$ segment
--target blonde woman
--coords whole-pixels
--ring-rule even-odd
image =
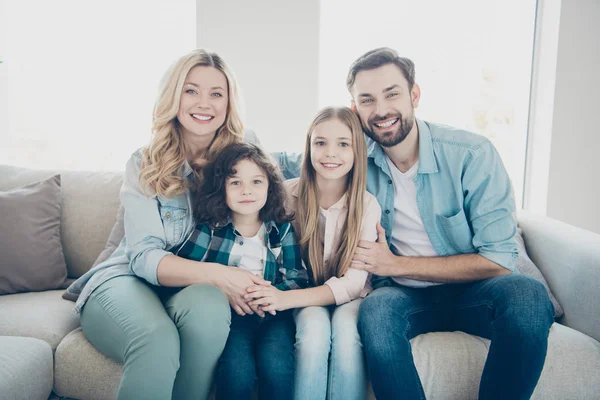
[[[319,111],[308,131],[300,178],[286,181],[289,209],[297,214],[293,226],[298,234],[303,257],[315,287],[285,292],[269,287],[257,285],[248,289],[249,293],[246,297],[252,306],[261,306],[264,311],[277,311],[305,307],[296,313],[296,358],[295,399],[364,399],[366,395],[365,363],[357,327],[358,308],[369,273],[351,267],[352,257],[360,240],[376,241],[376,225],[381,216],[381,209],[375,197],[366,191],[367,150],[359,119],[351,109],[330,107]]]
[[[230,319],[230,304],[240,314],[264,313],[248,306],[242,298],[247,286],[267,284],[263,279],[243,270],[214,263],[202,263],[177,257],[177,251],[194,228],[189,186],[204,163],[229,144],[242,141],[243,129],[238,110],[237,86],[230,69],[219,55],[202,50],[196,50],[179,59],[167,73],[155,105],[153,120],[153,136],[149,145],[135,152],[127,163],[121,194],[121,201],[125,211],[125,237],[110,258],[89,271],[68,288],[69,295],[78,296],[76,310],[81,312],[81,326],[86,337],[100,352],[125,365],[117,399],[202,399],[208,397],[215,367],[228,338]]]

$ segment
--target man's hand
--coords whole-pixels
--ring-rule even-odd
[[[398,257],[393,254],[389,248],[388,244],[385,237],[385,231],[379,222],[376,224],[378,237],[376,242],[371,242],[363,240],[359,241],[356,251],[355,251],[351,265],[352,268],[360,269],[379,276],[397,276],[398,272],[395,266]]]
[[[283,311],[291,307],[286,302],[286,291],[282,291],[273,286],[256,285],[246,289],[247,293],[243,296],[250,306],[255,306],[260,307],[261,310],[268,312],[274,315],[274,312],[279,311]]]
[[[260,308],[249,305],[243,297],[247,293],[246,289],[250,287],[270,287],[270,283],[262,278],[242,269],[235,267],[224,267],[217,286],[227,295],[231,307],[241,316],[255,313],[261,317],[264,317],[264,313]]]

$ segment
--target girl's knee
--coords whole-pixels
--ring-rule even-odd
[[[321,307],[310,307],[302,310],[297,316],[296,321],[296,340],[295,347],[298,354],[303,357],[307,357],[324,353],[328,355],[331,344],[331,322],[329,318],[329,314],[327,310]]]

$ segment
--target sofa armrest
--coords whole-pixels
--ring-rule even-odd
[[[565,313],[561,323],[588,335],[600,341],[600,235],[547,217],[534,215],[522,210],[518,215],[519,226],[522,228],[527,251],[530,257],[540,270],[555,296],[563,307]]]

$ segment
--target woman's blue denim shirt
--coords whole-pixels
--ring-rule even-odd
[[[184,242],[192,232],[195,226],[193,218],[191,198],[189,189],[179,195],[168,198],[144,194],[139,179],[142,156],[142,149],[138,149],[130,158],[126,165],[123,184],[120,193],[120,199],[125,211],[124,218],[124,227],[125,235],[118,247],[108,259],[91,269],[69,286],[66,296],[71,299],[76,299],[75,311],[80,312],[87,299],[96,288],[108,280],[121,275],[135,275],[154,285],[159,285],[157,273],[158,265],[163,257],[170,254]],[[180,175],[187,179],[192,179],[194,175],[190,166],[186,160],[180,170]],[[253,131],[246,131],[244,138],[245,142],[261,145]]]
[[[499,154],[491,142],[483,136],[450,127],[417,120],[419,135],[419,161],[418,172],[414,179],[417,193],[417,204],[424,227],[433,246],[440,257],[459,254],[476,253],[517,274],[515,266],[519,251],[514,236],[516,232],[515,207],[511,182]],[[382,209],[381,223],[386,232],[386,238],[389,244],[394,226],[394,198],[395,192],[392,178],[383,147],[367,137],[368,155],[368,167],[367,190],[376,197]],[[298,174],[301,155],[280,153],[277,155],[287,179]]]
[[[194,228],[191,199],[189,189],[179,195],[168,198],[149,196],[143,192],[139,180],[142,148],[133,154],[127,163],[120,195],[121,203],[125,209],[124,220],[125,235],[115,252],[106,260],[84,274],[67,289],[69,296],[78,296],[75,308],[78,313],[89,296],[99,285],[112,278],[123,275],[136,275],[155,285],[159,285],[157,274],[158,264],[165,255],[172,254],[171,250],[180,245]],[[181,175],[189,179],[194,176],[191,168],[187,162],[181,168]]]

